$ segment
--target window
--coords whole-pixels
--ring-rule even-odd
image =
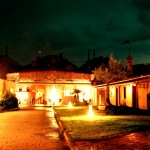
[[[123,88],[124,92],[124,99],[126,99],[126,87]]]
[[[26,88],[27,92],[29,92],[29,87]]]
[[[22,90],[22,87],[19,87],[19,92],[23,91]]]
[[[72,93],[74,92],[71,90],[64,90],[64,96],[72,96],[71,92]]]

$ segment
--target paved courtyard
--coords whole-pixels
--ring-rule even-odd
[[[15,111],[11,111],[0,113],[0,150],[68,150],[65,141],[59,138],[58,127],[56,121],[54,117],[53,111],[51,107],[29,107],[27,108],[23,108],[19,110]]]

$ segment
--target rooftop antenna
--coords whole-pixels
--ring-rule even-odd
[[[128,45],[128,53],[130,57],[130,41],[129,40],[127,41]]]
[[[128,56],[130,56],[130,41],[128,40],[127,39],[124,43],[128,44]]]
[[[90,59],[90,50],[94,51],[93,52],[93,58],[94,60],[96,56],[96,52],[94,52],[98,49],[88,49],[88,62]]]
[[[99,49],[93,49],[94,52],[93,53],[94,60],[96,57],[96,51]]]
[[[130,41],[128,40],[123,43],[129,44],[128,45],[128,56],[126,58],[126,68],[128,75],[132,75],[132,63],[133,59],[131,55],[130,54]]]

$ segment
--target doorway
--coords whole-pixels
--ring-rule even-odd
[[[36,91],[35,98],[35,104],[44,104],[44,89],[39,89]]]

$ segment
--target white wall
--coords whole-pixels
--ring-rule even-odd
[[[150,81],[147,85],[143,83],[139,83],[138,86],[138,102],[139,108],[144,109],[148,109],[147,100],[147,94],[150,93]]]
[[[116,105],[116,86],[110,86],[109,89],[109,95],[110,101],[112,105]]]

